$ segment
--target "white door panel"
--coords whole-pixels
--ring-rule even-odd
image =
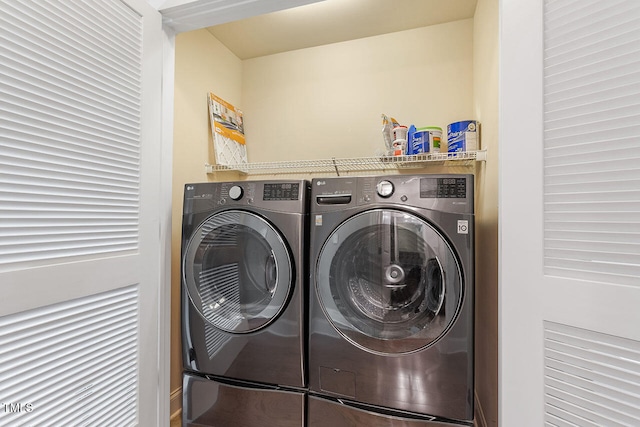
[[[640,302],[640,297],[638,289],[628,286],[610,285],[594,282],[578,281],[552,277],[545,277],[545,287],[550,293],[545,296],[542,308],[543,319],[555,322],[601,332],[606,334],[617,335],[640,341],[640,320],[638,316],[638,309]]]
[[[143,0],[82,1],[67,0],[58,2],[26,1],[0,1],[0,246],[0,327],[4,339],[0,343],[0,401],[10,405],[0,412],[0,425],[158,425],[168,416],[160,414],[167,372],[160,372],[159,292],[161,285],[161,223],[166,223],[160,197],[162,31],[161,16]]]
[[[0,313],[6,315],[64,301],[83,297],[136,283],[140,276],[139,255],[112,257],[39,267],[26,268],[9,272],[1,273],[2,281],[3,296],[0,300]],[[111,274],[104,274],[108,270]]]
[[[537,0],[533,1],[502,0],[501,4],[500,187],[500,426],[571,426],[636,425],[640,415],[640,285],[640,194],[637,190],[640,176],[640,132],[637,124],[640,118],[640,25],[640,4],[632,0],[606,1]]]

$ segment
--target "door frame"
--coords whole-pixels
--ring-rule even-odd
[[[543,136],[542,98],[543,90],[543,44],[542,1],[500,0],[499,121],[499,163],[499,259],[498,384],[498,425],[523,425],[542,425],[544,409],[539,403],[543,392],[543,378],[542,365],[537,363],[532,366],[526,363],[531,359],[542,360],[542,345],[531,347],[530,342],[542,343],[542,328],[538,313],[544,297],[537,286],[527,286],[521,275],[532,269],[531,264],[535,263],[541,274],[542,246],[542,184],[532,177],[538,177],[543,166],[542,140]],[[523,357],[513,357],[524,350],[534,349],[535,353]],[[522,245],[521,242],[538,240],[540,245]],[[527,124],[522,123],[522,117],[527,117]],[[540,64],[534,68],[530,64]]]

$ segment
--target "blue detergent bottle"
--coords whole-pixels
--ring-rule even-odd
[[[407,144],[406,153],[407,155],[411,155],[415,154],[412,142],[413,141],[413,137],[416,131],[416,127],[412,124],[408,129],[407,134]]]

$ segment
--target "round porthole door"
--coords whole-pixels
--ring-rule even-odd
[[[386,354],[410,353],[430,346],[443,336],[455,320],[462,300],[462,277],[458,260],[445,238],[428,222],[413,214],[398,210],[376,209],[359,214],[346,220],[334,230],[322,247],[316,266],[316,291],[325,314],[335,329],[345,338],[357,346],[370,352]]]
[[[213,214],[195,230],[184,252],[183,263],[183,280],[188,296],[201,316],[214,327],[230,333],[249,333],[265,327],[275,320],[285,307],[292,288],[293,266],[285,241],[277,230],[267,221],[254,213],[237,210],[230,210]]]

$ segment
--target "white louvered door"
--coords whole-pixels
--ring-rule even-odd
[[[163,38],[160,15],[143,0],[21,0],[0,0],[0,426],[99,426],[158,425],[159,390],[162,374],[159,370],[159,293],[161,277],[161,216],[166,209],[160,206],[160,100]]]
[[[640,2],[633,0],[540,0],[534,1],[502,0],[501,21],[501,189],[500,426],[638,426],[640,421]]]

